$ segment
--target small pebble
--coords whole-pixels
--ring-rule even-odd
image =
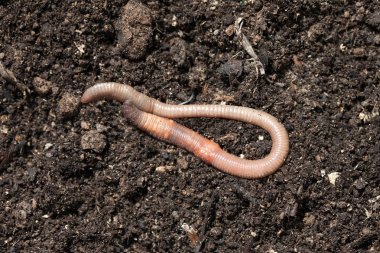
[[[101,124],[97,123],[96,126],[96,130],[99,132],[106,132],[108,128],[105,126]]]
[[[83,150],[91,150],[97,153],[101,153],[105,148],[107,143],[106,138],[106,136],[94,130],[92,130],[87,132],[82,136],[81,141],[81,146]]]
[[[85,121],[81,121],[80,125],[82,129],[89,130],[90,128],[90,127],[89,123]]]
[[[73,117],[77,112],[79,108],[80,102],[80,98],[70,93],[65,93],[59,102],[58,107],[58,114],[61,118],[66,119]]]
[[[157,172],[162,173],[166,173],[171,171],[176,167],[174,166],[160,166],[155,169],[156,171]]]
[[[328,173],[328,178],[330,183],[335,186],[336,180],[339,178],[340,174],[339,172],[333,172],[329,174]]]
[[[45,151],[51,148],[52,146],[53,148],[53,144],[51,143],[46,143],[44,147],[44,149]]]

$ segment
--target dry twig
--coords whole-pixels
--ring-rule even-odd
[[[13,73],[13,72],[5,68],[1,62],[0,63],[0,76],[6,81],[12,84],[17,86],[20,91],[22,92],[24,97],[26,97],[26,95],[30,93],[30,91],[27,86],[17,80],[17,79]]]
[[[247,38],[242,32],[241,30],[243,25],[243,18],[237,18],[237,19],[235,22],[235,32],[242,45],[245,50],[251,57],[252,58],[248,60],[252,60],[255,64],[257,66],[258,72],[261,75],[265,75],[265,70],[263,65],[259,58],[253,49],[252,45],[250,43]]]

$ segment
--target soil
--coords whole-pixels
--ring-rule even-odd
[[[0,63],[18,79],[0,78],[0,246],[2,252],[380,252],[380,116],[380,7],[377,1],[252,1],[146,1],[140,2],[121,0],[36,1],[4,0],[0,2]],[[277,117],[288,130],[291,144],[290,153],[284,165],[274,174],[259,180],[240,179],[220,172],[184,150],[157,140],[132,126],[121,115],[119,102],[103,101],[88,105],[80,105],[79,100],[85,89],[100,81],[115,81],[132,85],[138,90],[164,102],[178,104],[188,99],[194,92],[193,104],[229,104],[261,109]],[[269,135],[257,127],[225,120],[196,118],[176,120],[212,139],[229,152],[251,159],[262,157],[270,151],[271,143]],[[238,17],[243,17],[242,31],[266,67],[264,76],[260,76],[233,32],[233,24]]]

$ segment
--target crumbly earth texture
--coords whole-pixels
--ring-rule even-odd
[[[183,1],[133,1],[125,9],[134,9],[133,18],[122,29],[120,24],[123,8],[129,1],[33,1],[0,1],[0,62],[18,78],[19,86],[0,79],[0,252],[380,252],[380,119],[379,115],[380,97],[380,10],[377,1],[289,1]],[[114,81],[130,84],[148,95],[168,103],[181,103],[195,93],[192,103],[238,105],[261,109],[277,117],[288,129],[290,140],[290,153],[284,165],[274,175],[258,180],[245,180],[224,174],[202,162],[192,154],[157,140],[131,126],[121,116],[119,103],[110,100],[78,106],[77,102],[84,90],[99,81]],[[254,126],[226,120],[197,118],[176,120],[212,139],[226,150],[247,159],[261,158],[270,151],[271,141],[266,132]],[[233,33],[233,25],[237,17],[243,17],[242,31],[266,65],[266,76],[258,76],[255,67]],[[232,71],[224,63],[241,61]],[[128,48],[121,50],[121,38],[126,39]],[[27,87],[31,92],[22,92],[19,87]]]

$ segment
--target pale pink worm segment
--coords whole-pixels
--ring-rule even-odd
[[[262,111],[240,106],[216,105],[174,105],[166,104],[145,95],[130,87],[132,86],[111,82],[97,84],[86,90],[81,99],[82,103],[87,103],[103,99],[113,99],[120,102],[124,102],[123,109],[124,114],[132,123],[156,137],[184,148],[193,153],[207,163],[226,173],[243,178],[251,179],[264,177],[273,173],[282,166],[289,152],[289,141],[288,134],[284,126],[274,117]],[[184,117],[199,117],[222,118],[240,121],[259,126],[269,132],[272,140],[272,147],[270,152],[266,157],[256,160],[245,160],[224,151],[214,142],[185,127],[178,124],[167,118],[182,118]]]

